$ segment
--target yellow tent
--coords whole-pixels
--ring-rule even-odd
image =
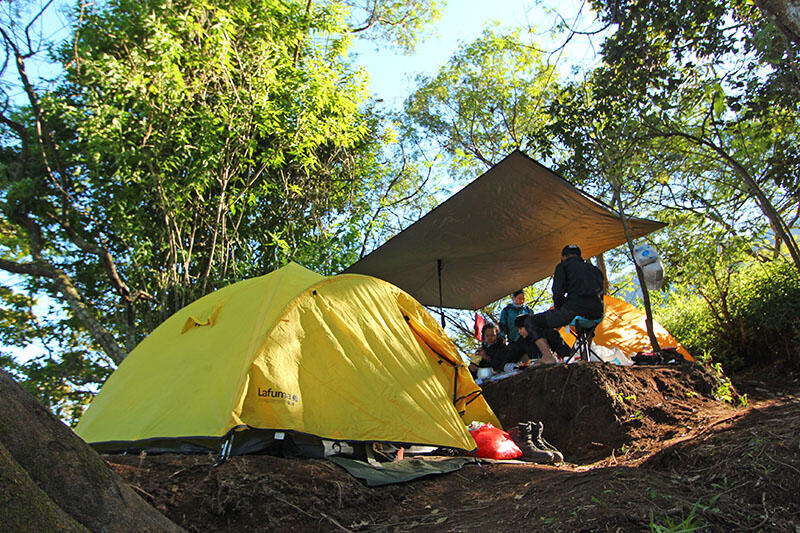
[[[646,327],[646,315],[643,311],[622,300],[607,295],[604,296],[605,312],[603,321],[598,325],[595,331],[594,343],[609,348],[619,347],[627,357],[638,352],[652,350]],[[674,347],[688,360],[694,360],[687,350],[665,329],[654,320],[653,329],[661,348]],[[570,344],[575,340],[564,334],[562,329],[562,335]]]
[[[475,443],[464,426],[474,420],[500,425],[450,340],[426,310],[403,290],[377,278],[354,274],[324,277],[293,263],[264,276],[239,282],[201,298],[170,317],[135,348],[104,385],[76,427],[77,434],[101,451],[169,450],[188,451],[217,450],[232,435],[233,454],[264,449],[284,434],[350,442],[369,441],[475,449]]]

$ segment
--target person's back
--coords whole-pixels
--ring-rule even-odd
[[[576,245],[567,245],[562,251],[560,263],[556,265],[553,280],[553,294],[554,308],[531,316],[528,324],[531,330],[542,332],[542,336],[536,340],[536,344],[545,358],[555,358],[550,345],[543,332],[550,328],[559,328],[570,323],[577,315],[589,319],[601,319],[604,314],[603,294],[604,290],[604,278],[602,272],[595,266],[581,258],[580,248]],[[558,341],[551,334],[551,341]]]
[[[604,311],[603,300],[604,282],[602,272],[589,262],[582,259],[580,249],[575,245],[571,245],[564,248],[562,252],[562,261],[556,266],[553,278],[553,302],[556,310],[562,309],[569,310],[569,314],[578,315],[591,319],[602,318]]]

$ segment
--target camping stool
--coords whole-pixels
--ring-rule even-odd
[[[575,327],[575,333],[576,339],[573,345],[569,356],[565,359],[564,363],[569,363],[576,354],[579,358],[583,359],[588,363],[590,360],[591,348],[591,344],[594,337],[596,326],[603,320],[603,316],[598,319],[588,319],[577,315],[568,325]]]

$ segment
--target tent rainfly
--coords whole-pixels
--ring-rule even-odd
[[[566,244],[579,244],[585,257],[598,255],[627,242],[620,216],[606,205],[582,192],[548,169],[519,151],[514,151],[502,161],[403,231],[348,268],[343,272],[367,274],[383,279],[405,290],[424,305],[463,309],[478,309],[519,289],[550,276]],[[639,237],[666,226],[660,222],[638,218],[628,218],[632,238]]]
[[[625,355],[629,357],[641,351],[648,351],[652,348],[646,327],[646,315],[642,310],[624,301],[609,295],[604,295],[605,314],[603,319],[595,330],[594,343],[611,349],[620,348]],[[662,326],[654,320],[653,325],[654,333],[661,347],[673,347],[688,360],[694,360],[690,353]],[[562,328],[561,335],[571,346],[574,341],[574,336],[565,333]]]
[[[475,444],[465,426],[474,420],[499,424],[454,346],[428,312],[407,293],[380,279],[353,274],[325,277],[292,263],[267,275],[239,282],[210,294],[181,309],[145,338],[112,374],[80,420],[75,432],[100,451],[218,451],[224,443],[235,454],[266,450],[283,438],[309,438],[349,442],[380,442],[407,445],[443,446],[473,451]]]

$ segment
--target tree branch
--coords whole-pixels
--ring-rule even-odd
[[[51,279],[54,283],[56,288],[65,298],[72,312],[86,329],[90,335],[113,361],[118,365],[125,359],[126,353],[122,350],[114,337],[93,315],[91,311],[80,296],[70,277],[62,270],[41,260],[28,263],[20,263],[0,258],[0,269],[13,273]]]
[[[794,238],[780,215],[762,190],[744,166],[735,159],[722,147],[710,141],[679,130],[660,131],[659,135],[665,138],[674,137],[683,138],[711,150],[718,155],[727,166],[738,176],[743,180],[748,190],[770,222],[776,234],[781,237],[788,248],[796,268],[800,271],[800,250]]]

